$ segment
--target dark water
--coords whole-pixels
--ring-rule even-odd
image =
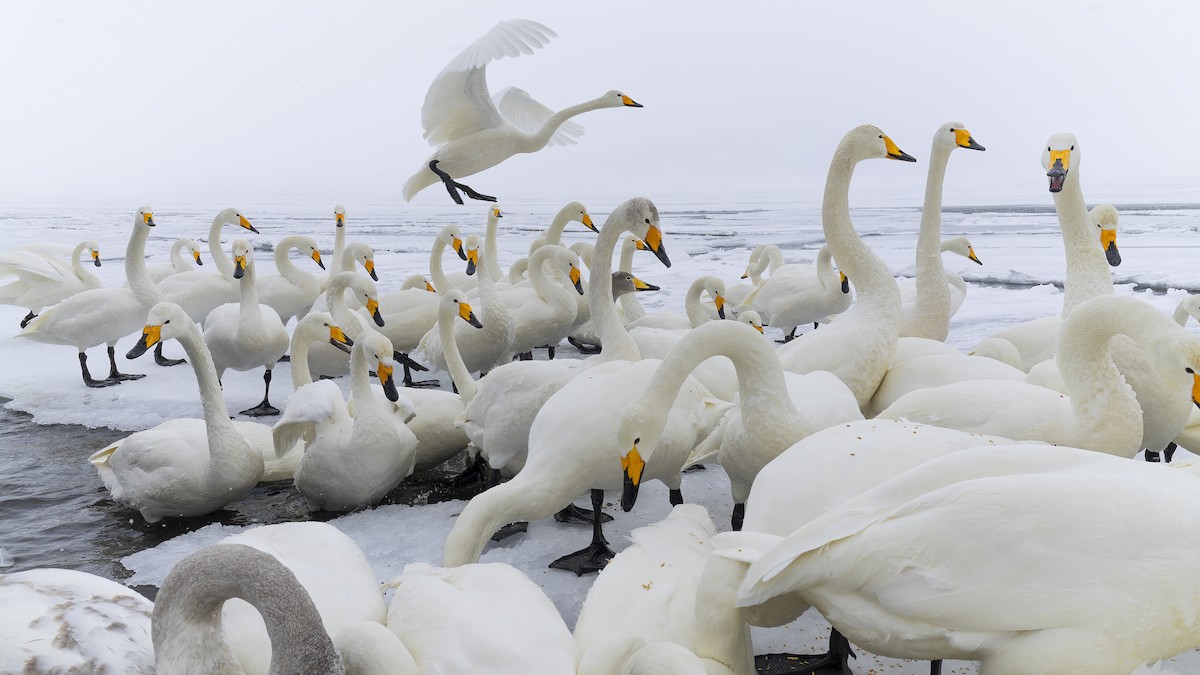
[[[27,414],[0,408],[0,545],[14,564],[0,572],[12,572],[38,567],[58,567],[78,570],[121,581],[133,574],[119,562],[122,557],[215,522],[232,525],[264,524],[308,520],[327,520],[339,514],[321,512],[309,513],[303,499],[289,481],[261,484],[242,499],[206,517],[167,520],[152,524],[145,522],[138,512],[118,506],[109,498],[87,456],[129,433],[105,428],[92,429],[74,425],[36,425]],[[451,462],[424,474],[411,477],[385,497],[384,504],[422,504],[470,497],[476,487],[449,488],[444,481],[462,467]],[[153,597],[153,588],[137,589]]]

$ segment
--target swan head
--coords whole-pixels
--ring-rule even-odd
[[[585,291],[582,284],[581,259],[577,254],[572,251],[568,250],[561,256],[564,258],[565,272],[579,294],[584,295]]]
[[[969,131],[959,122],[948,122],[940,127],[935,134],[933,143],[935,148],[952,150],[956,148],[962,148],[981,151],[987,149],[975,141]]]
[[[249,220],[235,208],[228,208],[219,212],[214,220],[223,224],[230,225],[236,225],[256,234],[260,232],[253,227]]]
[[[367,312],[379,327],[386,325],[380,313],[377,287],[373,281],[354,272],[343,272],[333,277],[326,292],[327,304],[333,305],[334,299],[341,297],[346,289],[352,290]]]
[[[621,503],[622,509],[627,512],[634,507],[638,494],[644,468],[657,445],[663,428],[666,423],[666,419],[657,419],[636,401],[627,406],[618,425],[617,436],[617,445],[623,477],[623,485]]]
[[[623,295],[633,292],[644,291],[656,291],[661,289],[659,287],[645,282],[628,272],[619,271],[612,273],[612,291],[614,301]]]
[[[655,204],[647,198],[638,197],[628,200],[617,207],[609,217],[608,221],[612,221],[623,224],[626,229],[643,241],[646,245],[664,265],[669,268],[671,263],[663,243],[663,235],[659,221],[659,213]]]
[[[395,366],[393,345],[389,339],[382,334],[372,330],[368,330],[359,336],[354,348],[361,349],[369,364],[374,364],[379,381],[385,395],[389,400],[394,402],[399,400],[399,394],[393,374]]]
[[[194,263],[198,266],[204,266],[201,257],[201,247],[197,241],[190,239],[185,239],[185,246],[191,253]]]
[[[153,227],[156,225],[153,219],[153,213],[151,208],[147,206],[142,206],[137,211],[135,215],[135,224],[140,226]]]
[[[328,341],[328,343],[344,352],[349,353],[354,344],[353,340],[347,336],[339,326],[335,324],[329,314],[320,312],[310,312],[298,321],[293,332],[292,340],[294,344],[306,341],[310,343]]]
[[[441,303],[444,311],[452,317],[455,314],[471,325],[477,328],[482,328],[482,325],[473,312],[473,310],[467,299],[466,295],[457,289],[451,289],[442,295]]]
[[[1119,219],[1119,213],[1112,204],[1099,204],[1090,211],[1091,220],[1100,230],[1101,245],[1105,253],[1110,266],[1120,266],[1121,258],[1116,242]]]
[[[944,239],[941,244],[941,251],[954,253],[966,258],[982,266],[982,263],[975,253],[969,239],[962,237]]]
[[[1042,154],[1042,166],[1046,170],[1049,181],[1049,192],[1054,193],[1061,192],[1073,170],[1077,170],[1080,160],[1079,144],[1075,136],[1070,133],[1058,133],[1051,136],[1044,147]]]
[[[316,241],[310,237],[301,235],[295,235],[285,239],[288,243],[299,252],[305,254],[310,258],[322,269],[326,269]]]
[[[400,290],[417,289],[422,289],[428,292],[436,292],[435,288],[425,276],[418,274],[414,274],[407,278],[402,285]]]
[[[696,282],[702,291],[707,292],[713,301],[720,319],[727,319],[725,308],[725,282],[718,277],[707,275],[700,278]]]
[[[496,220],[503,217],[503,214],[499,206],[494,205],[489,208],[488,216],[489,220]]]
[[[628,96],[617,90],[610,90],[603,95],[600,99],[602,108],[611,107],[630,107],[639,108],[644,107]]]
[[[588,213],[585,206],[579,202],[575,201],[567,204],[559,211],[564,214],[571,220],[577,221],[593,232],[599,232],[591,217]]]
[[[375,269],[373,248],[361,242],[351,242],[345,246],[343,257],[348,256],[354,261],[361,264],[373,281],[378,281],[378,277]],[[348,269],[352,268],[352,265],[346,268]]]
[[[126,354],[126,359],[135,359],[160,342],[169,339],[179,338],[190,330],[195,330],[195,324],[183,309],[177,304],[170,302],[160,302],[151,308],[148,314],[141,338]]]
[[[760,314],[749,305],[741,305],[732,309],[732,317],[739,322],[749,325],[755,329],[760,333],[764,333],[764,329]]]
[[[236,239],[232,245],[232,253],[234,260],[234,268],[233,277],[236,279],[242,279],[249,268],[253,266],[252,246],[247,240],[241,239]]]
[[[101,267],[100,250],[98,243],[91,241],[83,242],[84,250],[87,250],[95,267]]]
[[[857,161],[875,158],[883,158],[911,162],[916,162],[915,158],[902,151],[882,130],[873,125],[862,125],[850,131],[844,138],[840,147],[848,147]]]
[[[576,254],[583,263],[590,268],[594,249],[594,245],[588,242],[577,242],[569,245],[568,250]],[[542,245],[545,245],[544,240]]]
[[[467,256],[464,247],[462,234],[457,225],[451,224],[444,227],[439,233],[438,237],[453,249],[463,261],[467,261]]]
[[[752,249],[747,266],[740,279],[747,279],[759,273],[766,268],[763,255],[765,248],[765,244],[758,244]]]
[[[481,243],[480,237],[475,234],[470,234],[464,241],[464,247],[466,251],[466,258],[467,262],[466,271],[466,275],[474,275],[479,263],[479,250]]]
[[[345,208],[341,205],[336,205],[334,209],[334,213],[335,217],[336,227],[340,228],[344,226],[345,216]]]

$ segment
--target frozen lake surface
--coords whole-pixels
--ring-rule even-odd
[[[86,457],[115,438],[174,418],[202,416],[194,377],[189,367],[157,368],[146,358],[121,364],[124,371],[149,373],[146,379],[103,389],[84,388],[73,349],[13,338],[25,309],[0,305],[0,396],[7,400],[0,417],[0,545],[14,563],[7,571],[43,566],[70,567],[124,581],[150,594],[177,559],[198,548],[253,524],[305,519],[304,503],[289,485],[262,485],[244,499],[209,517],[147,526],[136,513],[112,505]],[[945,265],[971,282],[967,299],[951,325],[949,344],[966,351],[997,328],[1060,312],[1064,274],[1062,245],[1049,194],[1039,206],[948,208],[943,212],[943,236],[969,236],[982,267],[948,254]],[[812,262],[823,240],[819,209],[781,202],[726,206],[658,201],[667,248],[674,265],[665,269],[648,252],[635,258],[634,273],[664,290],[638,296],[648,310],[680,310],[687,287],[696,276],[713,273],[735,284],[755,243],[778,243],[787,262]],[[1123,206],[1118,244],[1124,261],[1114,272],[1118,294],[1135,294],[1169,313],[1188,291],[1200,291],[1196,270],[1200,205]],[[385,505],[330,520],[361,545],[382,581],[400,572],[409,561],[440,562],[443,539],[463,506],[462,495],[421,484],[399,487]],[[373,246],[381,292],[397,288],[408,275],[427,271],[429,242],[447,222],[482,235],[487,207],[347,205],[347,237]],[[122,261],[135,205],[120,208],[0,209],[0,252],[34,241],[72,245],[89,238],[99,242],[104,266],[94,271],[110,286],[124,282]],[[507,561],[523,570],[550,595],[571,625],[592,579],[546,568],[549,561],[587,542],[588,529],[555,524],[552,520],[532,524],[528,533],[491,546],[482,561]],[[256,246],[259,269],[269,268],[272,243],[289,234],[313,235],[327,255],[333,250],[332,204],[308,207],[238,204],[261,234],[247,237]],[[852,213],[857,229],[898,275],[912,275],[919,208],[859,208]],[[204,241],[213,215],[228,203],[181,209],[162,203],[147,250],[149,262],[165,262],[171,243],[181,235]],[[529,244],[570,196],[557,203],[502,204],[500,256],[503,266],[524,255]],[[812,612],[790,627],[755,631],[755,652],[822,652],[826,635],[821,618]],[[718,466],[684,476],[684,498],[705,505],[720,529],[728,526],[730,510],[728,481]],[[665,487],[651,482],[630,514],[606,503],[615,520],[605,530],[618,550],[632,528],[664,518],[669,509]],[[229,410],[247,408],[261,399],[261,372],[229,372],[224,380]],[[860,653],[855,672],[924,673],[928,665],[897,662]],[[280,363],[272,385],[272,401],[281,409],[291,389],[287,363]],[[1200,654],[1190,652],[1176,659],[1175,667],[1185,672],[1200,672]],[[564,235],[565,243],[593,240],[594,235],[573,223]],[[614,203],[586,203],[598,225]],[[94,373],[104,361],[103,347],[89,350]],[[953,663],[944,672],[975,672],[973,664]],[[580,355],[564,343],[558,354],[570,358]],[[168,342],[167,355],[182,356],[180,345]],[[134,343],[131,336],[117,346],[121,355]],[[457,257],[446,257],[447,270],[456,269]],[[225,242],[243,235],[226,228]]]

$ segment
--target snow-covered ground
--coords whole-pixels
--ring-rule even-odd
[[[946,255],[947,270],[961,271],[972,284],[966,301],[953,322],[948,342],[965,351],[999,327],[1060,312],[1063,275],[1062,245],[1048,194],[1037,207],[947,208],[943,218],[944,236],[969,236],[984,266]],[[144,358],[121,363],[123,371],[150,373],[146,379],[103,389],[84,388],[73,349],[13,338],[25,309],[0,307],[0,396],[13,399],[6,406],[31,413],[37,423],[74,423],[133,431],[179,417],[202,415],[193,375],[187,367],[160,369]],[[733,205],[657,202],[673,267],[664,269],[648,252],[635,258],[634,273],[664,290],[639,296],[649,310],[679,310],[689,282],[700,274],[714,274],[736,284],[753,244],[778,243],[788,262],[812,262],[823,239],[819,210],[786,203]],[[1123,208],[1119,239],[1124,264],[1114,270],[1120,295],[1133,293],[1169,313],[1188,290],[1200,290],[1200,275],[1194,272],[1200,206]],[[374,247],[380,290],[397,289],[407,275],[427,271],[429,242],[446,222],[482,234],[487,207],[349,205],[346,223],[348,236]],[[443,539],[465,503],[458,501],[422,506],[383,506],[330,521],[358,541],[382,580],[400,572],[409,561],[440,562]],[[104,267],[94,270],[109,285],[123,282],[122,260],[135,205],[127,208],[9,209],[0,213],[0,252],[31,242],[74,244],[87,238],[99,241]],[[549,522],[532,523],[529,532],[491,546],[482,560],[510,562],[543,587],[572,625],[591,580],[545,567],[549,561],[586,543],[588,530]],[[262,233],[247,237],[257,246],[260,275],[272,267],[268,250],[285,234],[311,234],[331,253],[333,237],[333,204],[308,207],[237,205]],[[897,274],[911,274],[919,208],[872,208],[853,211],[856,227]],[[135,575],[125,583],[158,585],[178,558],[241,528],[214,524],[121,560]],[[212,215],[229,203],[155,210],[156,227],[146,249],[150,262],[164,261],[176,236],[204,241]],[[529,243],[570,196],[556,203],[502,204],[500,255],[503,264],[524,255]],[[794,626],[755,632],[755,652],[822,652],[826,635],[820,618],[811,613]],[[683,490],[687,500],[704,504],[720,527],[729,523],[729,485],[719,466],[685,475]],[[669,510],[665,488],[651,483],[632,514],[605,506],[617,519],[605,529],[617,549],[632,528],[661,519]],[[229,373],[223,382],[229,410],[240,410],[261,400],[261,372]],[[897,662],[860,653],[855,672],[924,673],[928,665]],[[291,390],[287,363],[280,363],[272,385],[272,401],[280,408]],[[1190,652],[1177,658],[1174,666],[1188,672],[1200,672],[1200,654]],[[567,243],[595,238],[576,223],[565,234]],[[103,347],[89,351],[93,372],[105,372]],[[586,204],[599,225],[615,204]],[[945,672],[974,672],[973,664],[954,663]],[[458,269],[457,256],[446,256],[447,270]],[[178,344],[167,344],[168,356],[182,355]],[[133,344],[132,336],[117,346],[121,355]],[[225,242],[244,235],[226,227]],[[80,463],[96,448],[80,448]],[[560,354],[577,356],[568,346]]]

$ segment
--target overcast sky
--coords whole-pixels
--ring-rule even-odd
[[[946,179],[947,204],[1050,203],[1039,161],[1041,144],[1054,132],[1071,131],[1081,140],[1083,186],[1089,202],[1200,201],[1200,136],[1197,132],[1200,2],[1054,2],[655,2],[614,0],[598,3],[456,0],[452,2],[255,2],[7,2],[0,4],[0,92],[0,207],[45,203],[241,203],[401,203],[401,185],[433,150],[423,140],[419,114],[428,84],[450,59],[502,18],[534,18],[559,36],[536,54],[492,63],[487,72],[492,91],[515,84],[555,110],[618,88],[646,107],[596,110],[575,119],[588,129],[580,144],[519,156],[464,181],[483,192],[514,200],[582,201],[645,195],[663,201],[743,202],[751,200],[819,202],[830,155],[843,133],[861,123],[877,124],[920,163],[869,162],[858,168],[852,197],[857,204],[920,205],[931,135],[944,121],[961,121],[988,151],[955,153]],[[448,203],[445,191],[436,185],[416,196],[415,203]]]

